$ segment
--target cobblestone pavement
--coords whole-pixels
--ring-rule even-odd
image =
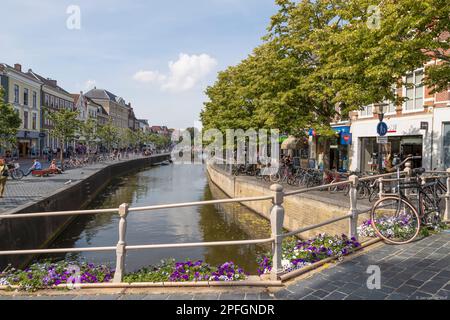
[[[384,245],[371,249],[343,262],[317,272],[306,278],[295,280],[282,289],[277,291],[273,289],[250,289],[238,288],[226,291],[213,291],[181,289],[155,293],[155,289],[139,289],[138,292],[131,290],[107,294],[95,295],[75,295],[70,293],[65,295],[51,296],[28,296],[18,295],[0,296],[0,300],[21,300],[26,299],[49,300],[275,300],[402,300],[443,299],[450,300],[450,232],[443,232],[411,244],[399,246]],[[379,266],[381,273],[381,288],[371,290],[367,289],[367,281],[370,275],[366,271],[370,265]]]
[[[96,164],[80,168],[67,170],[62,175],[52,175],[48,177],[36,177],[28,176],[19,181],[8,179],[6,186],[6,190],[4,198],[0,199],[0,214],[9,212],[19,207],[39,201],[58,191],[62,190],[69,187],[75,183],[86,178],[101,169],[119,161],[110,161]],[[26,171],[28,167],[22,164],[22,170]],[[120,161],[126,161],[132,159],[131,157]],[[44,168],[48,167],[43,163]]]

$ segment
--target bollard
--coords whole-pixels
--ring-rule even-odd
[[[116,268],[114,277],[113,282],[116,283],[122,283],[124,271],[125,267],[126,247],[126,235],[127,223],[126,219],[128,214],[129,204],[122,204],[119,208],[120,221],[119,222],[119,240],[117,244],[116,255]]]
[[[270,216],[272,238],[274,238],[274,242],[272,246],[272,261],[271,280],[279,280],[279,274],[283,271],[282,262],[282,243],[283,237],[282,237],[284,217],[284,209],[282,205],[284,196],[283,189],[283,185],[275,184],[270,187],[270,189],[273,193],[273,205],[271,209]]]
[[[448,168],[447,171],[448,176],[447,179],[447,192],[445,198],[445,206],[444,221],[447,221],[447,223],[450,219],[450,168]]]
[[[350,238],[353,237],[358,238],[357,226],[358,222],[357,198],[357,189],[359,181],[359,180],[358,176],[354,175],[353,175],[349,177],[349,181],[351,182],[349,194],[350,196],[350,210],[349,214],[353,215],[350,217],[349,226],[349,232]]]

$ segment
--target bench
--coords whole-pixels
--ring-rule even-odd
[[[34,170],[31,172],[32,176],[41,177],[48,177],[50,173],[48,170]]]
[[[31,172],[32,176],[41,177],[47,177],[51,174],[58,174],[60,173],[58,169],[45,169],[41,170],[34,170]]]

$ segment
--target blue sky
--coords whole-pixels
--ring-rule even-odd
[[[175,1],[135,0],[131,1],[107,0],[15,0],[7,1],[3,0],[1,6],[3,26],[0,30],[0,61],[12,65],[18,61],[26,71],[30,68],[44,76],[56,79],[62,87],[73,93],[93,87],[105,88],[131,102],[139,118],[149,119],[151,124],[165,124],[176,129],[191,126],[198,120],[203,101],[206,86],[213,83],[218,71],[237,63],[248,55],[260,43],[272,16],[277,10],[273,0],[205,0]],[[73,30],[67,28],[67,21],[71,15],[66,11],[70,5],[79,6],[81,14],[81,28]]]

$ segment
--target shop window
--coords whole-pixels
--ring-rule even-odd
[[[443,133],[443,163],[445,169],[450,168],[450,123],[446,123],[444,124]]]
[[[24,90],[24,105],[27,106],[28,106],[29,98],[29,91],[26,87]]]
[[[373,116],[373,105],[367,105],[369,106],[365,106],[360,112],[360,117],[369,117]]]
[[[18,85],[14,85],[14,102],[18,104],[19,104],[19,87]]]
[[[419,110],[423,109],[424,95],[424,87],[423,82],[424,74],[423,70],[418,70],[406,76],[406,83],[409,85],[404,87],[405,96],[407,99],[404,104],[404,111],[410,111]]]

